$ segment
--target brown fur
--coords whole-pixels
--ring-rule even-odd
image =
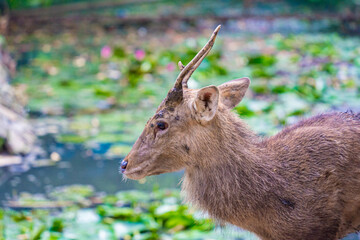
[[[334,240],[345,236],[346,234],[360,230],[360,116],[352,113],[330,113],[317,116],[288,127],[276,135],[268,138],[261,138],[255,135],[231,109],[240,101],[249,85],[249,79],[239,79],[217,87],[213,86],[197,90],[184,89],[183,99],[176,105],[167,106],[165,102],[160,105],[155,116],[149,120],[143,132],[128,155],[125,159],[128,163],[125,173],[129,178],[138,179],[151,175],[185,169],[182,188],[186,196],[186,201],[209,213],[215,219],[230,223],[253,232],[264,240],[302,240],[306,239],[319,240]],[[165,121],[169,127],[163,131],[156,129],[157,121]]]

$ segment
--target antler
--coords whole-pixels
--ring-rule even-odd
[[[221,27],[221,25],[219,25],[214,31],[208,42],[206,44],[197,54],[189,63],[185,66],[179,61],[178,65],[181,71],[177,78],[175,83],[174,88],[178,90],[182,89],[186,89],[188,88],[187,83],[192,74],[198,67],[201,63],[203,59],[207,56],[211,49],[214,44],[216,37]]]
[[[187,83],[192,74],[198,67],[209,52],[214,44],[217,35],[222,25],[219,25],[214,31],[208,42],[206,44],[189,63],[185,67],[179,60],[178,66],[181,71],[176,80],[174,87],[170,89],[166,97],[163,102],[158,109],[161,109],[165,105],[173,107],[177,104],[182,101],[183,97],[183,89],[187,89],[188,87]]]

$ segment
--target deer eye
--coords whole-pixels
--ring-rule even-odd
[[[168,126],[168,124],[166,122],[160,121],[158,122],[157,123],[157,128],[161,130],[165,130]]]

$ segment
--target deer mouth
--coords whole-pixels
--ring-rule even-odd
[[[153,169],[149,164],[143,164],[141,165],[136,167],[132,169],[128,169],[128,166],[126,169],[122,170],[122,173],[128,178],[134,180],[139,180],[145,177],[154,175],[158,175],[166,172],[167,171],[157,169]]]
[[[138,180],[143,178],[147,176],[146,171],[147,167],[148,169],[149,164],[143,164],[134,168],[125,167],[127,168],[121,171],[126,177],[134,180]]]
[[[123,173],[126,177],[131,179],[134,180],[139,180],[147,176],[145,175],[144,175],[142,170],[138,170],[136,171],[132,171],[130,172],[126,171]]]
[[[153,159],[151,158],[149,159],[145,157],[133,157],[127,156],[120,164],[120,172],[127,178],[134,180],[139,180],[147,176],[156,175],[163,174],[161,173],[170,172],[166,170],[168,169],[164,169],[164,166],[159,166],[159,164],[155,164],[155,162],[159,159]]]

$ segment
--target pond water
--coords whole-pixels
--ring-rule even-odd
[[[49,191],[55,187],[75,184],[92,185],[98,192],[114,193],[123,190],[135,189],[151,191],[154,186],[164,188],[174,188],[179,187],[179,183],[181,179],[182,173],[180,172],[169,174],[163,174],[158,176],[148,177],[144,182],[140,182],[131,180],[123,180],[122,176],[118,171],[121,158],[109,159],[104,155],[112,144],[100,144],[96,151],[90,151],[81,144],[70,144],[58,143],[52,135],[47,135],[41,139],[44,144],[44,150],[50,152],[54,150],[60,152],[62,160],[58,162],[53,166],[35,167],[24,173],[5,173],[9,176],[0,186],[0,200],[6,200],[14,197],[21,192],[38,193],[44,193]]]

